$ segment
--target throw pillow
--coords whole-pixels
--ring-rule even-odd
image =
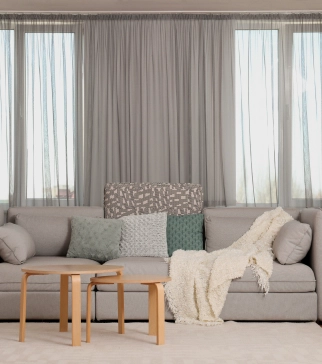
[[[166,232],[167,220],[167,213],[152,213],[154,214],[138,215],[131,215],[120,218],[124,223],[122,230],[122,237],[120,245],[120,254],[123,256],[135,256],[164,257],[168,257]]]
[[[173,252],[178,249],[187,250],[203,250],[204,235],[203,237],[204,214],[192,214],[190,215],[182,215],[178,216],[174,215],[168,215],[167,220],[167,238],[168,252],[169,256],[172,256]]]
[[[102,263],[115,258],[119,257],[119,246],[121,235],[122,221],[113,219],[96,218],[75,216],[72,219],[71,225],[72,229],[70,245],[67,253],[67,257],[72,258],[85,258],[94,260]]]
[[[0,255],[3,260],[8,263],[15,264],[20,264],[24,263],[27,259],[35,255],[35,244],[32,238],[28,232],[24,228],[12,223],[8,223],[1,227],[0,228]]]
[[[296,220],[292,220],[285,224],[280,230],[277,235],[273,244],[273,251],[278,261],[282,264],[293,264],[298,262],[302,260],[306,255],[309,250],[311,245],[312,235],[312,231],[310,225],[302,223]]]

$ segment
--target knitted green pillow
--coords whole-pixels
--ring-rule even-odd
[[[204,214],[192,214],[190,215],[181,215],[177,216],[173,215],[168,215],[167,220],[167,235],[168,253],[170,257],[175,250],[181,249],[184,250],[202,250],[204,247],[204,234],[203,236]]]
[[[103,263],[109,260],[114,259],[119,257],[119,247],[121,236],[121,230],[123,223],[121,220],[75,216],[72,219],[71,225],[72,229],[70,245],[67,253],[67,257],[72,258],[85,258],[94,260]]]

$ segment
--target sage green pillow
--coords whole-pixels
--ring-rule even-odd
[[[102,263],[115,258],[119,257],[119,245],[121,237],[122,220],[97,218],[76,216],[72,218],[71,227],[72,228],[70,245],[67,253],[67,257],[72,258],[85,258],[94,260]]]
[[[168,252],[169,256],[172,256],[173,252],[178,249],[187,250],[202,250],[204,246],[204,214],[192,214],[190,215],[181,215],[177,216],[173,215],[168,215],[167,220],[167,236]]]

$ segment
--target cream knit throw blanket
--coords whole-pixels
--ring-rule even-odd
[[[273,261],[272,244],[278,232],[282,226],[293,218],[280,207],[260,215],[246,233],[229,247],[209,253],[205,251],[185,251],[181,250],[175,251],[170,260],[170,275],[172,280],[165,285],[165,291],[169,306],[174,315],[176,323],[197,324],[208,326],[219,324],[223,322],[219,317],[226,299],[231,280],[243,276],[246,267],[251,266],[261,288],[267,293],[269,289],[269,281],[273,268]]]

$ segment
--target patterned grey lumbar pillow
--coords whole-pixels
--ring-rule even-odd
[[[115,219],[107,219],[75,216],[72,219],[71,225],[72,229],[71,240],[67,254],[67,257],[72,258],[85,258],[94,260],[102,263],[115,258],[119,257],[119,246],[121,235],[121,229],[123,222]]]
[[[167,213],[157,213],[142,215],[131,215],[120,218],[124,223],[122,230],[122,236],[120,246],[120,252],[121,256],[135,256],[164,257],[168,257],[166,232],[167,222]]]

